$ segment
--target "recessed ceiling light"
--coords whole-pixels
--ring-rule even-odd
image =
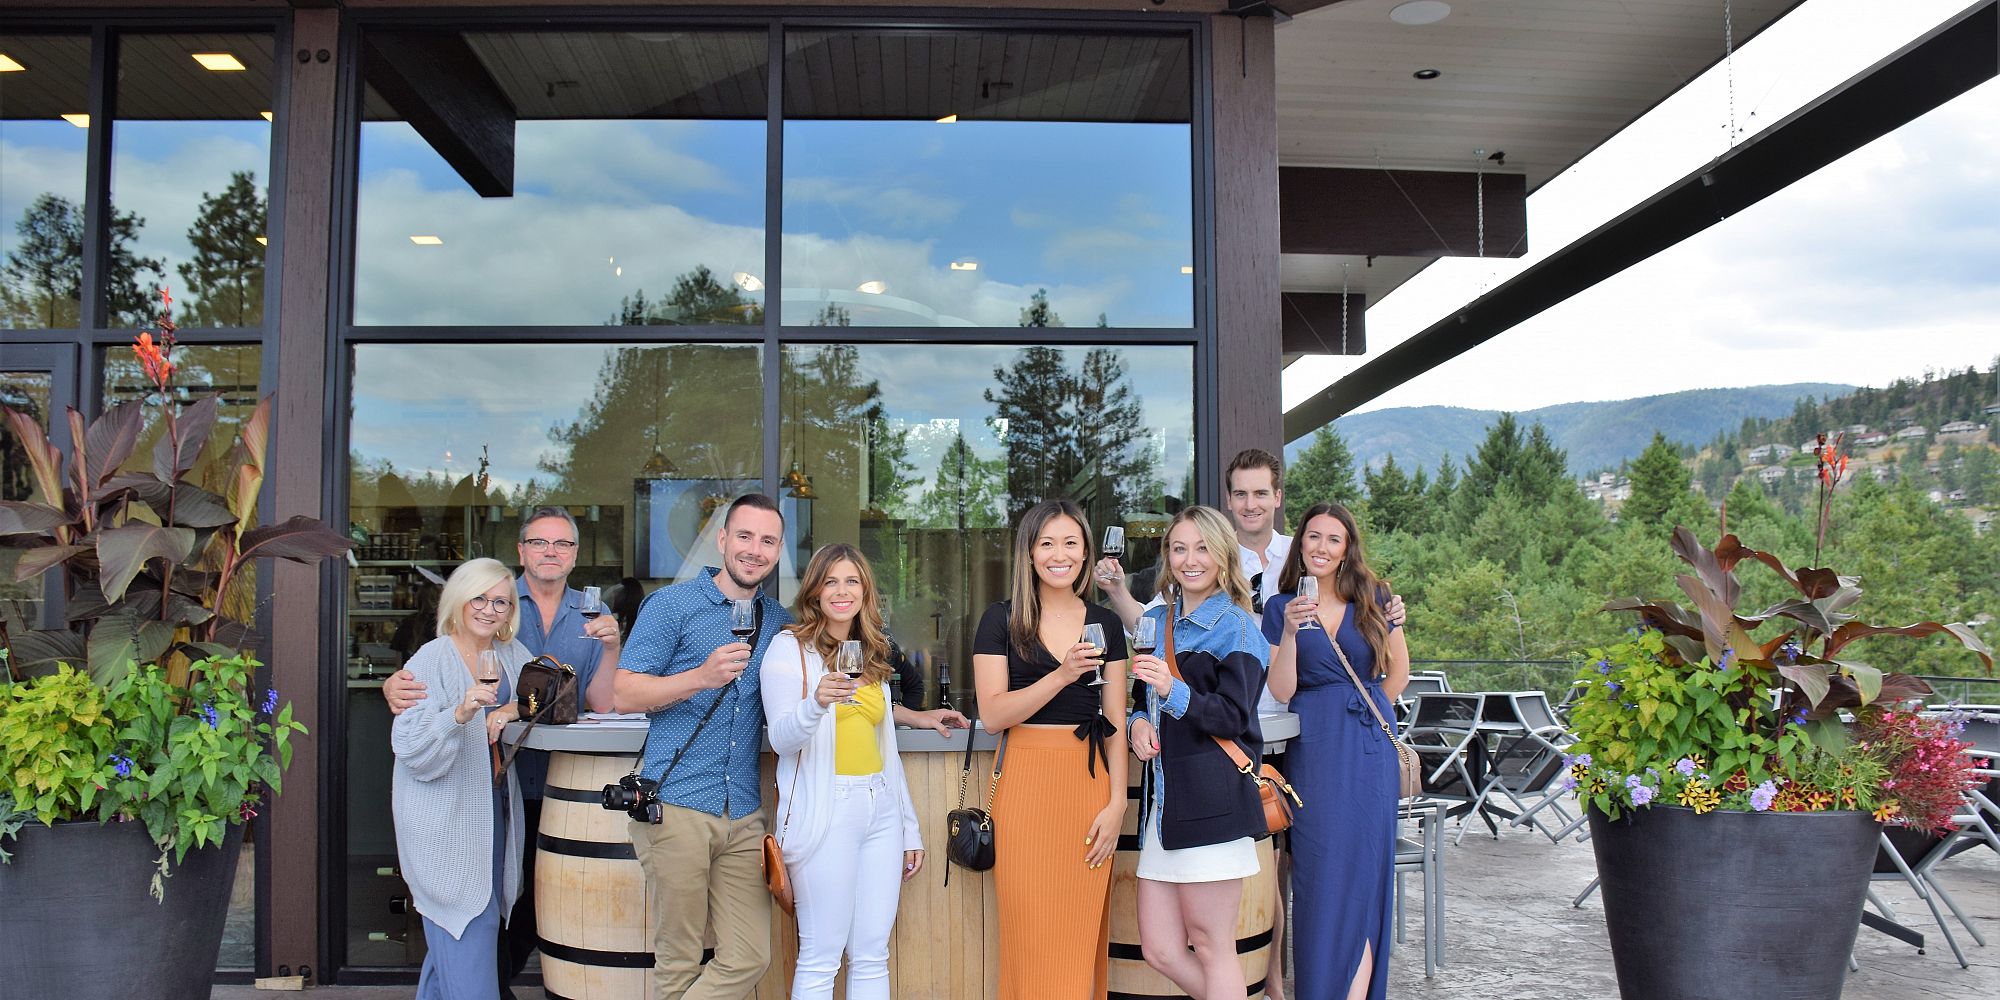
[[[1432,68],[1424,68],[1416,71],[1412,74],[1415,79],[1427,81],[1439,78],[1442,74],[1438,69]]]
[[[976,271],[979,265],[977,261],[972,259],[962,259],[950,262],[949,266],[951,271]]]
[[[259,113],[261,117],[268,122],[274,122],[274,112],[266,110]]]
[[[229,53],[193,53],[192,58],[206,70],[217,72],[243,71],[247,68],[237,57]]]
[[[1194,273],[1194,269],[1192,265],[1182,265],[1179,270],[1182,275],[1191,275]]]
[[[89,128],[89,115],[84,113],[67,113],[59,115],[63,120],[79,128]]]
[[[1441,0],[1410,0],[1395,7],[1390,11],[1390,18],[1398,24],[1417,26],[1436,23],[1446,18],[1452,11],[1451,5]]]
[[[409,238],[413,244],[424,246],[428,246],[443,245],[444,242],[441,237],[433,235],[412,235]]]
[[[886,283],[880,280],[869,280],[862,283],[857,286],[857,291],[868,294],[880,295],[886,291]]]
[[[21,72],[25,71],[26,67],[14,59],[3,53],[0,53],[0,72]]]
[[[937,123],[956,123],[958,120],[958,115],[954,113],[937,119]]]
[[[261,245],[268,245],[268,237],[259,235],[261,236],[256,237],[256,241]]]
[[[732,276],[733,282],[740,288],[746,291],[758,291],[764,289],[764,284],[758,276],[744,271],[737,271]]]

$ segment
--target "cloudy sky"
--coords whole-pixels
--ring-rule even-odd
[[[1616,399],[1707,387],[1810,381],[1876,385],[1929,368],[1989,367],[2000,352],[2000,81],[1991,81],[1684,243],[1640,264],[1363,406],[1449,405],[1518,410],[1567,401]],[[1378,354],[1727,149],[1729,93],[1724,68],[1717,67],[1532,196],[1527,206],[1534,254],[1511,261],[1442,260],[1369,309],[1370,351]],[[1770,125],[1963,9],[1970,0],[1809,0],[1738,52],[1734,64],[1737,124],[1746,136]],[[1367,359],[1317,358],[1296,363],[1284,373],[1284,402],[1288,409]]]

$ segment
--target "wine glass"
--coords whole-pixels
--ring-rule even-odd
[[[1298,591],[1297,600],[1309,603],[1317,604],[1318,598],[1318,584],[1317,579],[1309,575],[1303,575],[1298,584]],[[1299,631],[1321,628],[1317,621],[1315,610],[1315,617],[1301,623],[1298,627]]]
[[[1158,619],[1148,616],[1141,616],[1135,624],[1132,647],[1135,653],[1143,655],[1152,655],[1157,648]]]
[[[730,603],[730,631],[737,640],[748,643],[756,632],[756,600],[752,599],[733,599]]]
[[[497,695],[498,687],[502,674],[501,659],[497,650],[489,649],[479,652],[474,666],[473,674],[475,682],[490,689]]]
[[[848,677],[850,681],[859,686],[863,671],[862,646],[860,640],[842,640],[836,654],[836,669]],[[858,699],[852,695],[842,700],[840,704],[853,705],[859,704]]]
[[[579,613],[587,622],[595,619],[604,613],[605,609],[601,597],[601,588],[594,586],[583,587],[582,595],[579,605]],[[592,638],[586,634],[585,638]]]
[[[1102,550],[1103,556],[1115,558],[1121,557],[1124,550],[1125,534],[1122,526],[1115,526],[1106,527]]]
[[[1102,659],[1105,649],[1105,638],[1102,625],[1097,623],[1088,623],[1084,628],[1081,641],[1090,645],[1096,650],[1099,659],[1094,678],[1088,682],[1088,686],[1100,686],[1105,684],[1102,667]]]

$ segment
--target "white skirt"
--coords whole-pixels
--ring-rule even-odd
[[[1248,837],[1224,843],[1172,850],[1164,848],[1158,835],[1156,823],[1147,823],[1136,873],[1138,878],[1160,882],[1181,883],[1213,882],[1246,878],[1256,874],[1260,867],[1254,839]]]

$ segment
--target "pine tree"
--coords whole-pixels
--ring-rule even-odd
[[[84,213],[75,203],[54,194],[45,193],[37,197],[15,226],[20,239],[0,270],[0,325],[14,328],[69,328],[79,324],[82,278]],[[131,212],[114,213],[111,224],[109,257],[105,280],[108,291],[109,317],[114,326],[149,325],[157,315],[159,282],[165,271],[161,260],[139,256],[132,248],[145,221]]]
[[[1423,499],[1422,490],[1396,464],[1393,454],[1386,456],[1380,471],[1362,470],[1367,491],[1366,518],[1370,529],[1383,532],[1409,529],[1418,518]]]
[[[1657,430],[1652,441],[1631,467],[1631,495],[1620,510],[1620,522],[1646,526],[1662,525],[1668,511],[1685,499],[1689,492],[1691,477],[1670,443]]]
[[[960,433],[955,435],[939,463],[935,480],[917,504],[915,517],[923,527],[953,530],[1002,527],[1006,522],[1004,510],[1006,463],[1003,459],[980,459]]]
[[[194,257],[176,267],[182,281],[180,324],[193,327],[249,327],[263,324],[265,246],[258,242],[266,230],[267,208],[250,171],[235,171],[228,186],[218,196],[205,193],[196,219],[186,232]]]
[[[1286,524],[1296,526],[1305,509],[1322,502],[1340,503],[1351,508],[1360,500],[1353,455],[1344,438],[1328,424],[1315,431],[1312,441],[1287,468],[1285,479]]]

